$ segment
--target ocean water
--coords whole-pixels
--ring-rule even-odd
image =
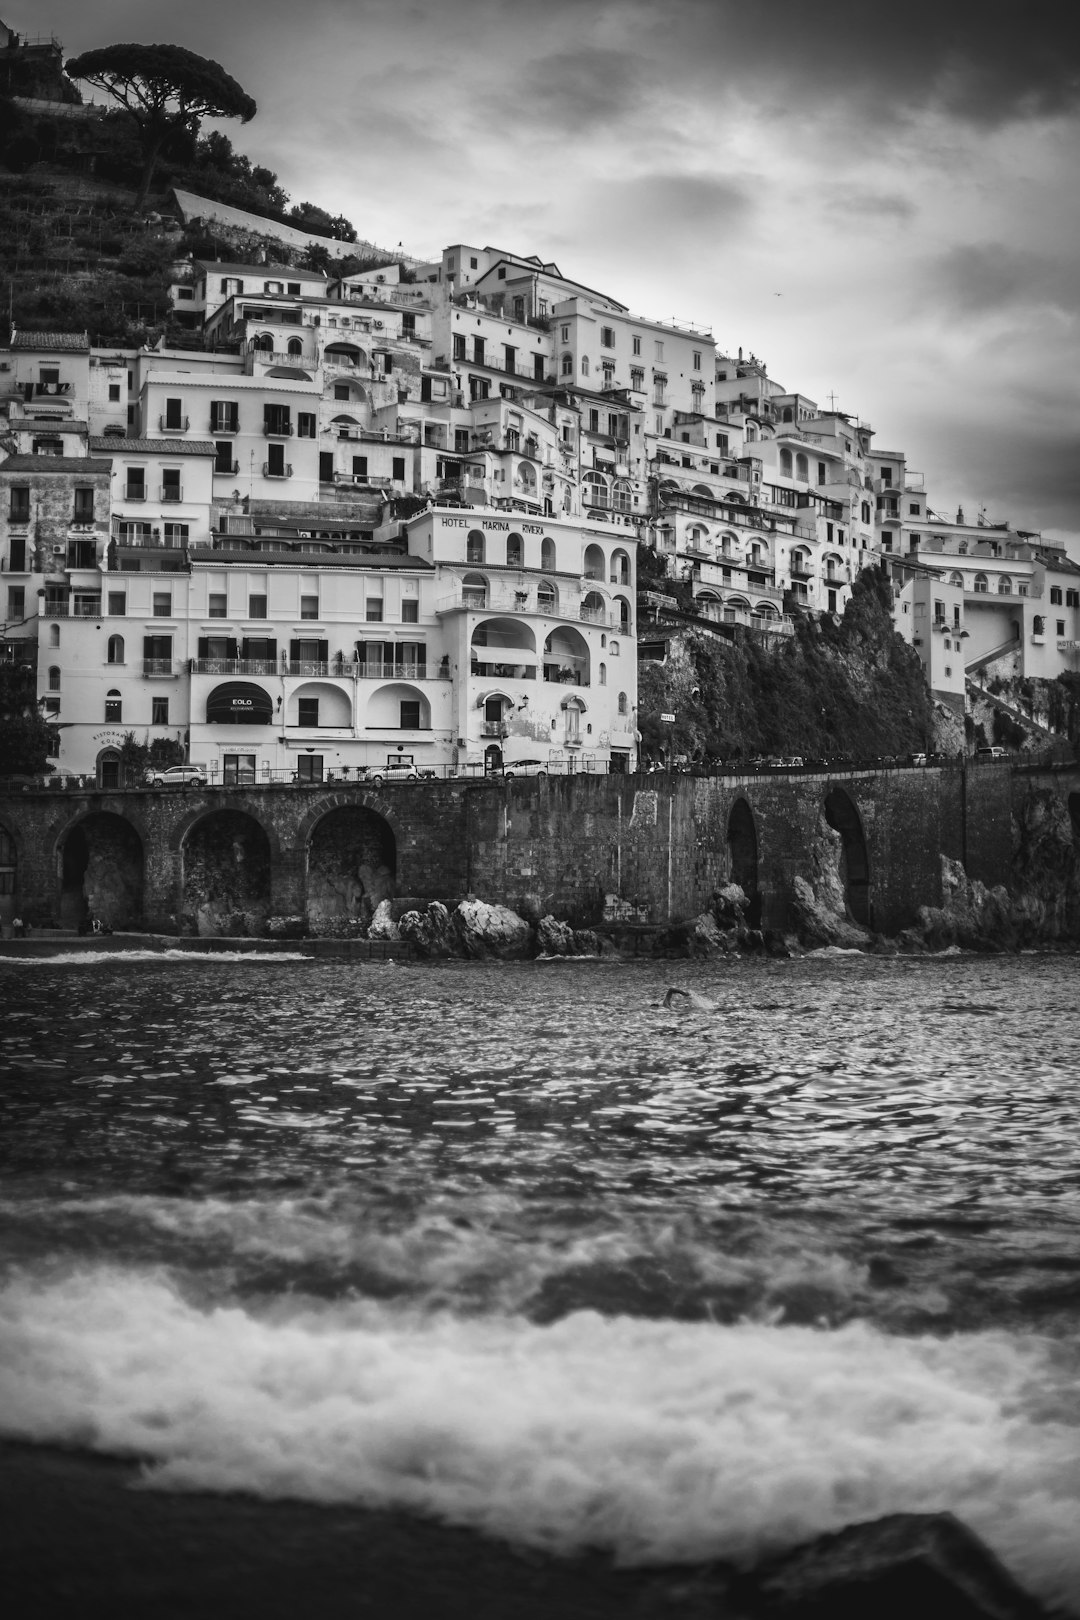
[[[954,1510],[1041,1596],[1080,1607],[1080,1026],[1075,957],[877,959],[823,951],[796,962],[451,964],[430,967],[185,954],[0,961],[0,1435],[142,1459],[149,1487],[403,1508],[549,1550],[607,1549],[625,1564],[757,1555],[885,1511]],[[663,1006],[672,983],[694,994]]]

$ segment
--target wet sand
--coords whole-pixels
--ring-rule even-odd
[[[723,1567],[616,1571],[605,1558],[556,1560],[406,1515],[232,1496],[170,1493],[138,1489],[138,1465],[45,1447],[0,1443],[0,1585],[8,1620],[144,1620],[329,1620],[357,1616],[381,1620],[671,1620],[723,1620],[734,1613],[723,1600],[729,1583]]]

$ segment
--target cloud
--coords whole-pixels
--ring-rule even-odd
[[[1080,309],[1080,275],[1075,259],[1048,256],[1038,251],[999,242],[958,244],[936,258],[928,268],[925,282],[950,315],[974,318],[1009,310],[1052,308],[1074,316]]]
[[[909,198],[897,192],[876,192],[852,185],[827,188],[823,196],[823,206],[835,213],[870,220],[874,219],[904,221],[913,218],[918,211],[917,205]]]

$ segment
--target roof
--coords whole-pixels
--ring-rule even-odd
[[[237,272],[256,276],[262,276],[268,279],[279,279],[283,275],[291,278],[319,282],[327,282],[331,278],[320,272],[314,272],[300,269],[294,266],[279,264],[228,263],[206,259],[197,259],[196,264],[208,272],[233,277]]]
[[[89,352],[90,346],[88,332],[68,333],[20,330],[13,331],[10,344],[11,350],[46,350],[56,352]]]
[[[32,455],[13,455],[0,463],[0,472],[47,474],[69,474],[73,473],[98,474],[107,472],[111,463],[96,458]]]
[[[89,445],[92,451],[150,454],[216,456],[216,446],[212,441],[165,439],[147,439],[122,437],[118,435],[90,436]]]
[[[310,572],[323,568],[362,568],[433,572],[432,565],[419,557],[396,553],[357,554],[351,553],[303,553],[290,550],[268,551],[249,549],[226,550],[203,548],[188,554],[192,563],[213,567],[232,564],[249,568],[282,565]]]

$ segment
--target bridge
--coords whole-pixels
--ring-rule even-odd
[[[312,785],[65,791],[57,787],[0,791],[0,922],[18,915],[35,926],[74,928],[93,915],[112,927],[209,936],[263,935],[289,929],[337,938],[360,934],[382,898],[456,901],[468,894],[533,915],[554,914],[581,928],[618,912],[658,924],[686,919],[705,909],[717,887],[734,880],[748,893],[763,927],[788,928],[796,877],[841,895],[854,919],[888,934],[912,923],[920,906],[942,904],[941,855],[950,856],[988,886],[1011,883],[1024,859],[1024,828],[1056,827],[1058,841],[1075,840],[1059,861],[1073,861],[1080,818],[1080,767],[1074,764],[978,764],[968,761],[916,770],[855,769],[716,776],[589,776],[501,781]]]

